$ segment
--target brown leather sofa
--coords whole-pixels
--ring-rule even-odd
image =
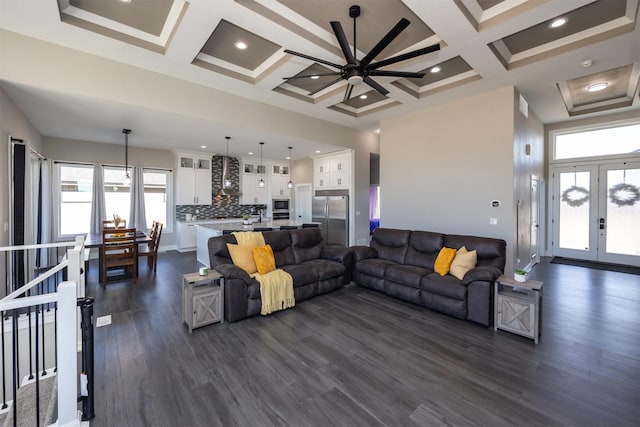
[[[506,241],[499,239],[460,235],[450,235],[434,232],[379,228],[373,232],[370,246],[352,246],[354,258],[353,281],[361,285],[400,299],[413,303],[462,319],[470,320],[485,325],[490,325],[493,321],[493,283],[503,273],[506,260]],[[460,249],[464,245],[469,251],[476,250],[478,260],[475,268],[467,272],[461,281],[450,274],[443,276],[434,272],[434,263],[442,247]]]
[[[275,257],[276,267],[284,270],[293,276],[294,295],[296,303],[337,289],[351,282],[352,256],[349,248],[325,245],[320,231],[317,227],[291,230],[268,231],[263,233],[265,243],[271,246]],[[261,310],[260,284],[249,276],[246,271],[233,264],[226,243],[237,244],[236,237],[230,234],[210,238],[208,243],[210,266],[221,274],[225,280],[224,304],[226,321],[232,322],[259,314]]]

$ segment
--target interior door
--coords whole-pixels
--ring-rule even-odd
[[[555,168],[553,175],[554,182],[553,241],[553,255],[588,260],[640,266],[640,188],[640,162],[620,162]]]
[[[530,236],[530,265],[533,265],[539,262],[539,178],[533,175],[531,179],[530,196],[530,221],[531,225]]]
[[[312,216],[312,188],[311,184],[296,184],[295,189],[294,202],[295,200],[295,213],[296,219],[305,222],[311,222]]]

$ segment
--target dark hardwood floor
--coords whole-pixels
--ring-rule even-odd
[[[138,284],[110,282],[104,290],[97,283],[97,264],[91,263],[87,294],[96,298],[95,316],[112,315],[112,325],[95,329],[96,397],[94,426],[446,426],[640,426],[640,276],[552,264],[546,260],[535,268],[531,277],[545,282],[542,336],[537,346],[529,339],[460,320],[414,306],[354,285],[298,304],[295,308],[269,316],[203,327],[190,334],[181,321],[181,274],[198,270],[194,253],[160,253],[156,276],[142,262]]]

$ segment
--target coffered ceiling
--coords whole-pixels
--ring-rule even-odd
[[[327,75],[338,71],[327,64],[285,53],[287,49],[342,66],[346,61],[329,22],[340,21],[352,50],[354,43],[354,21],[349,16],[349,8],[356,0],[29,0],[0,0],[0,28],[222,91],[353,128],[374,130],[383,119],[507,85],[515,85],[545,124],[598,114],[640,109],[638,87],[640,80],[640,32],[638,24],[638,0],[358,0],[362,14],[356,19],[356,58],[361,60],[402,17],[411,23],[376,56],[375,62],[437,43],[441,50],[379,68],[385,70],[425,73],[423,78],[374,77],[375,81],[390,93],[384,95],[364,83],[354,87],[351,99],[344,99],[347,82],[339,76]],[[48,115],[34,109],[55,99],[55,87],[40,87],[36,80],[29,88],[3,78],[2,86],[44,135],[63,137],[64,122],[71,126],[71,111],[60,106]],[[115,108],[86,90],[87,109]],[[239,155],[261,138],[247,130],[242,136],[248,147],[238,146]],[[194,119],[164,112],[161,120],[190,121],[196,140]],[[140,116],[152,121],[153,111],[140,111]],[[164,149],[169,142],[156,137],[156,144]],[[598,92],[587,89],[595,83],[603,84]],[[136,105],[128,105],[127,112],[136,115]],[[283,79],[291,76],[313,76],[317,78]],[[561,17],[565,23],[556,27],[552,22]],[[224,124],[216,124],[220,132],[225,133]]]

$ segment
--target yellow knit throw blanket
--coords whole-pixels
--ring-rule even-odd
[[[293,279],[290,274],[281,269],[277,269],[262,275],[256,272],[255,277],[260,284],[260,292],[262,305],[261,310],[261,315],[266,315],[279,310],[290,308],[295,306],[295,300],[293,288]]]

